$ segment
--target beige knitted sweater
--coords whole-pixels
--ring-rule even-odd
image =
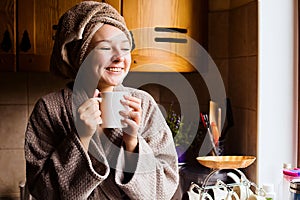
[[[26,175],[30,192],[37,199],[125,199],[171,199],[178,185],[178,179],[177,157],[171,133],[158,107],[152,97],[144,91],[123,87],[123,90],[129,91],[132,96],[136,96],[142,100],[142,115],[141,126],[138,133],[137,159],[131,165],[132,173],[127,173],[123,171],[126,152],[122,145],[122,133],[121,129],[109,129],[105,130],[105,134],[95,134],[90,144],[89,153],[85,153],[77,134],[72,115],[72,90],[68,88],[62,90],[45,96],[37,102],[29,120],[26,132],[25,141]]]

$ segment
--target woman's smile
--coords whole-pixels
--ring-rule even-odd
[[[120,72],[121,72],[125,69],[123,67],[111,66],[109,67],[108,68],[107,66],[106,71],[111,72],[114,74],[115,73],[120,74]]]

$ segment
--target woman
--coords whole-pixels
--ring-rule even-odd
[[[37,199],[171,199],[178,185],[178,178],[177,157],[171,133],[158,107],[152,97],[145,92],[123,86],[122,82],[129,70],[131,61],[130,51],[132,47],[132,39],[123,19],[117,11],[108,4],[89,1],[78,4],[65,13],[60,19],[51,58],[51,71],[64,77],[75,80],[75,84],[71,85],[61,91],[49,94],[41,98],[36,104],[28,123],[25,139],[26,174],[29,192]],[[103,91],[127,91],[129,94],[122,103],[131,109],[120,113],[124,116],[123,123],[128,125],[125,129],[118,128],[112,129],[101,128],[102,118],[98,98]]]

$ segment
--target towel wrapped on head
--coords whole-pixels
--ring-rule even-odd
[[[89,45],[92,38],[96,31],[104,24],[109,24],[115,26],[125,33],[132,47],[132,38],[123,18],[111,5],[105,3],[90,1],[85,1],[76,5],[69,10],[60,18],[57,31],[55,36],[55,40],[50,62],[50,69],[52,73],[70,79],[75,79],[79,68],[89,52]]]

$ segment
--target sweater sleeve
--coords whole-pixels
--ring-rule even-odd
[[[47,101],[42,99],[37,102],[29,120],[25,135],[25,146],[24,146],[26,162],[26,179],[31,195],[38,199],[86,199],[101,182],[108,176],[109,172],[108,165],[97,166],[93,167],[92,161],[81,145],[79,139],[74,132],[68,133],[65,129],[63,119],[61,106],[49,105]]]
[[[171,199],[177,189],[179,180],[177,160],[177,156],[171,132],[166,122],[157,105],[152,97],[147,97],[144,101],[142,105],[143,110],[142,121],[138,137],[138,153],[135,152],[137,163],[133,165],[134,167],[124,169],[124,159],[121,158],[126,154],[124,149],[122,148],[119,156],[116,173],[116,177],[115,177],[117,185],[132,199]],[[121,182],[124,178],[124,171],[130,172],[134,169],[131,179],[127,182]]]

